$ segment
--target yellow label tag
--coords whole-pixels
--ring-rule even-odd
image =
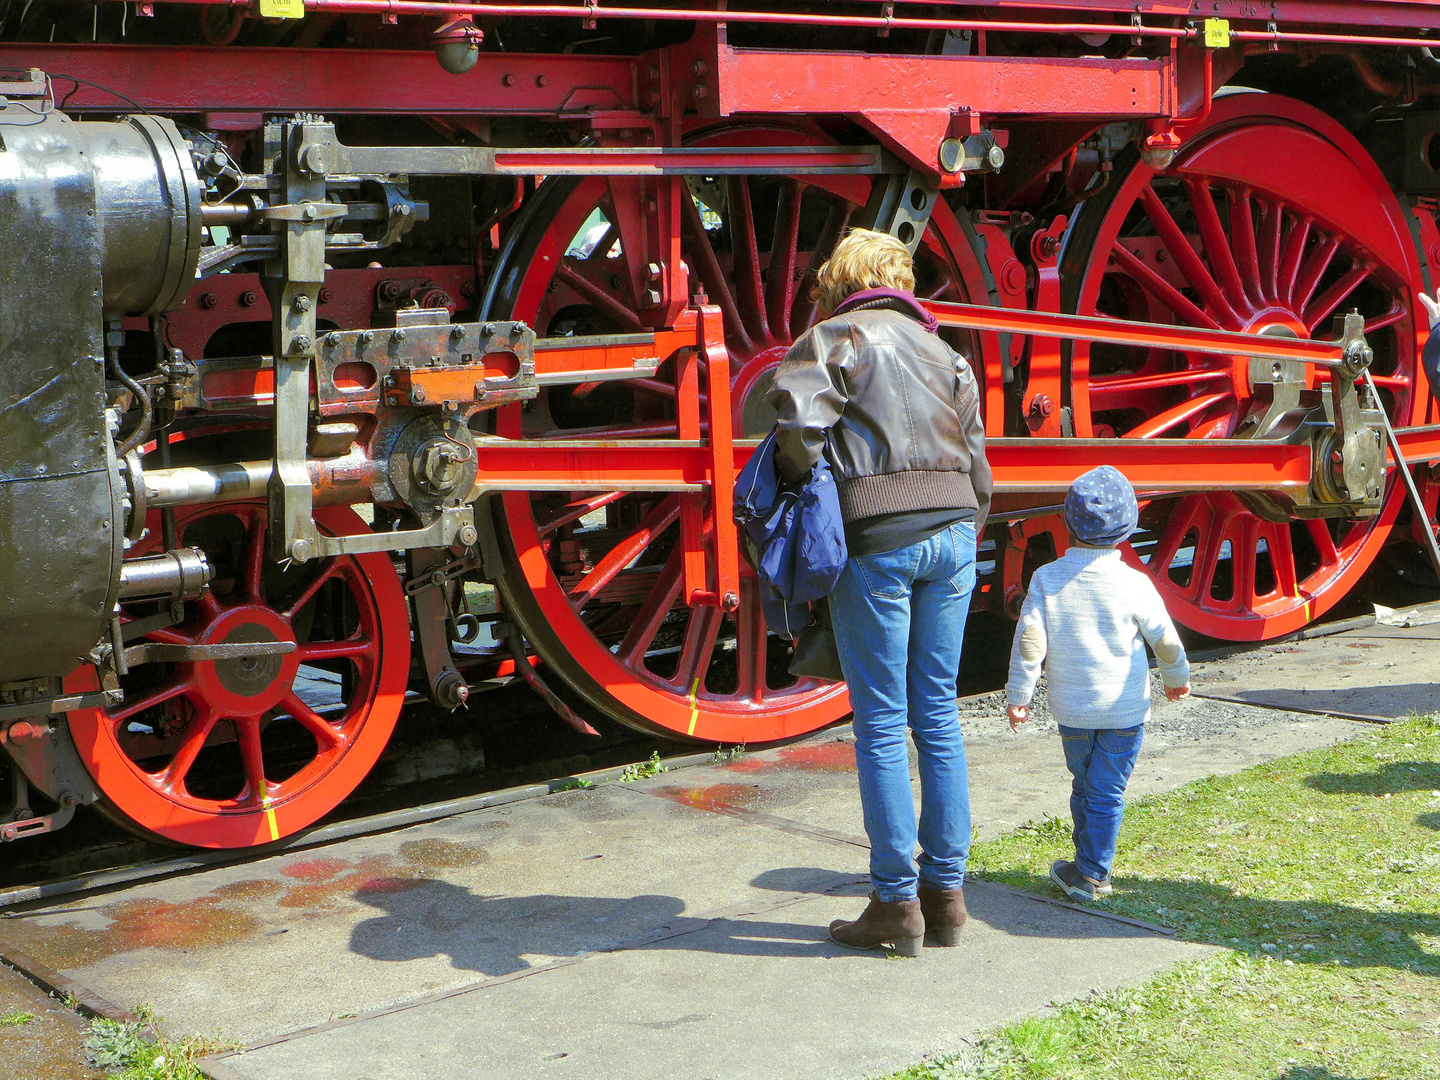
[[[259,12],[262,18],[299,19],[305,15],[304,0],[259,0]],[[1207,35],[1208,33],[1208,22],[1214,20],[1207,20]]]
[[[1204,20],[1205,46],[1212,49],[1228,48],[1230,44],[1230,25],[1228,19],[1208,18]],[[265,0],[261,0],[263,13]]]

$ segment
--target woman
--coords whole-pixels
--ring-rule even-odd
[[[836,640],[852,703],[862,810],[871,848],[872,899],[858,920],[832,923],[831,938],[848,948],[867,949],[886,943],[905,955],[917,955],[924,935],[934,944],[955,945],[966,917],[962,888],[971,830],[967,771],[955,692],[969,600],[974,584],[976,539],[988,514],[992,484],[985,452],[977,382],[967,363],[938,338],[936,320],[915,300],[912,257],[900,242],[887,234],[857,229],[844,238],[818,274],[817,298],[825,318],[794,343],[777,371],[770,400],[778,412],[776,459],[787,483],[797,481],[826,452],[837,482],[850,560],[829,600]],[[918,752],[922,804],[917,827],[905,737],[908,724]],[[921,849],[918,872],[913,857],[917,840]]]

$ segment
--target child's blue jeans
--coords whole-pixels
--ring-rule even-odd
[[[1141,725],[1125,729],[1085,729],[1059,726],[1067,765],[1073,777],[1070,805],[1074,825],[1072,834],[1076,855],[1075,862],[1081,874],[1098,883],[1110,873],[1123,814],[1125,789],[1141,748],[1144,729]]]

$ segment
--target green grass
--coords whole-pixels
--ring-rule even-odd
[[[219,1037],[210,1038],[191,1036],[176,1041],[158,1033],[153,1039],[147,1038],[145,1028],[155,1029],[161,1021],[148,1006],[141,1006],[134,1010],[142,1023],[120,1023],[104,1019],[93,1020],[84,1042],[87,1064],[119,1080],[205,1080],[195,1062],[200,1058],[229,1048],[234,1045]]]
[[[634,763],[626,765],[618,779],[622,783],[629,783],[639,779],[647,779],[669,771],[669,769],[661,763],[658,751],[653,751],[647,762]]]
[[[1092,995],[1060,1006],[1053,1014],[1012,1023],[953,1057],[923,1063],[897,1074],[892,1080],[993,1077],[1003,1080],[1202,1080],[1269,1078],[1277,1080],[1440,1080],[1440,725],[1417,718],[1324,750],[1296,755],[1129,804],[1114,867],[1116,891],[1096,907],[1177,928],[1180,938],[1224,947],[1224,953],[1179,966],[1143,987]],[[1048,819],[975,847],[970,867],[978,876],[1034,891],[1049,892],[1048,866],[1069,853],[1069,820]]]
[[[24,1025],[36,1019],[36,1014],[16,1009],[0,1015],[0,1027],[16,1027]]]

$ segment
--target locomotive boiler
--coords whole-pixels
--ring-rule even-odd
[[[975,603],[1013,615],[1032,569],[1064,549],[1059,496],[1080,471],[1110,462],[1135,482],[1144,510],[1125,556],[1153,578],[1178,622],[1222,640],[1262,640],[1299,629],[1339,603],[1388,542],[1432,543],[1440,438],[1416,364],[1426,330],[1415,301],[1440,263],[1440,67],[1429,36],[1440,6],[1427,0],[868,2],[445,3],[428,0],[0,0],[0,743],[9,762],[0,836],[9,841],[54,830],[88,803],[146,837],[209,848],[263,845],[313,824],[356,787],[384,748],[408,693],[456,710],[478,678],[525,678],[576,728],[589,728],[547,685],[563,682],[597,711],[651,733],[713,743],[761,743],[814,731],[849,712],[843,685],[788,675],[789,643],[768,632],[729,511],[734,475],[772,420],[764,395],[787,345],[817,318],[813,276],[848,227],[888,230],[916,254],[917,290],[980,379],[997,491]]]

